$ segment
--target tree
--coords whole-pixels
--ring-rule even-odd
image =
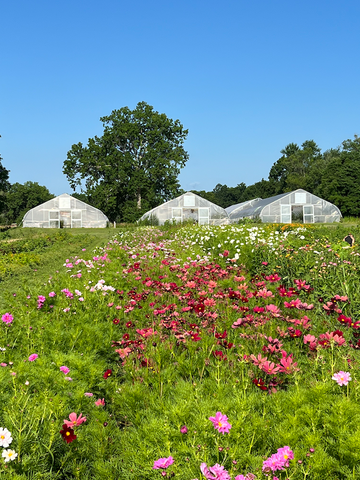
[[[269,181],[273,183],[276,187],[276,194],[278,194],[302,188],[312,192],[318,185],[321,180],[320,172],[322,174],[322,158],[320,149],[313,140],[307,140],[302,144],[301,149],[297,144],[291,143],[281,150],[282,156],[272,167],[269,174]]]
[[[6,205],[6,193],[10,186],[10,182],[8,181],[10,172],[2,165],[2,158],[0,154],[0,213],[2,213],[3,212]]]
[[[15,222],[19,224],[27,211],[55,197],[53,196],[45,186],[41,186],[36,182],[29,181],[22,184],[16,183],[10,186],[10,187],[6,194],[6,218],[8,223],[12,223]]]
[[[339,207],[343,215],[360,216],[360,138],[356,134],[353,140],[349,139],[343,142],[339,153],[332,151],[331,159],[326,168],[322,178],[322,182],[319,191],[322,197]]]
[[[175,196],[179,190],[178,176],[189,156],[182,146],[188,133],[179,121],[170,119],[165,115],[154,111],[153,107],[144,102],[140,102],[133,111],[126,107],[113,111],[111,115],[100,118],[103,123],[104,132],[101,137],[90,138],[86,147],[80,143],[73,145],[64,163],[63,171],[73,189],[85,183],[86,193],[95,205],[106,213],[110,220],[132,221],[140,217],[142,213]]]

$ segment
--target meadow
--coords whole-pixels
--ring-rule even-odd
[[[1,478],[24,479],[118,479],[151,480],[165,477],[184,480],[325,479],[360,479],[360,426],[359,355],[360,343],[359,248],[342,241],[349,230],[358,240],[359,226],[261,225],[202,226],[134,227],[90,232],[40,231],[25,232],[20,229],[0,234],[1,328],[0,347],[1,407],[0,416]]]

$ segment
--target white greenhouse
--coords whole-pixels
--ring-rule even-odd
[[[342,216],[338,207],[302,189],[298,189],[292,192],[289,192],[265,199],[255,199],[251,201],[229,207],[227,210],[231,223],[235,223],[244,218],[259,218],[262,222],[279,223],[294,223],[298,222],[307,223],[326,223],[339,222]]]
[[[229,223],[228,216],[225,210],[221,207],[191,192],[186,193],[155,208],[149,211],[142,216],[139,221],[147,220],[156,224],[162,225],[167,221],[179,223],[187,221],[192,221],[201,225],[220,225]]]
[[[254,198],[256,199],[246,201],[241,203],[230,206],[226,208],[225,209],[229,217],[230,222],[232,223],[236,222],[240,219],[242,218],[240,212],[245,208],[253,206],[254,204],[260,200],[263,200],[260,198]]]
[[[105,228],[109,219],[99,210],[65,193],[33,208],[26,213],[23,219],[23,227],[52,228]]]

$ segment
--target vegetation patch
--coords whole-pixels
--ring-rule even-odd
[[[49,479],[157,479],[161,478],[239,480],[266,479],[347,479],[359,477],[359,363],[360,331],[358,279],[360,251],[342,240],[348,232],[342,227],[331,229],[302,226],[241,225],[217,227],[124,228],[95,251],[82,247],[74,254],[65,255],[57,267],[60,273],[44,280],[44,275],[24,283],[14,282],[1,311],[1,368],[3,407],[0,416],[1,474],[16,479],[42,478]]]

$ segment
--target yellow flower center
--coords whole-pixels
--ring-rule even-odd
[[[4,434],[3,436],[2,434],[0,438],[3,440],[5,438]]]
[[[11,457],[13,454],[13,452],[8,452],[8,456]]]
[[[66,436],[70,436],[70,432],[66,432]]]
[[[221,427],[222,425],[222,423],[220,422],[218,422],[218,426]]]

